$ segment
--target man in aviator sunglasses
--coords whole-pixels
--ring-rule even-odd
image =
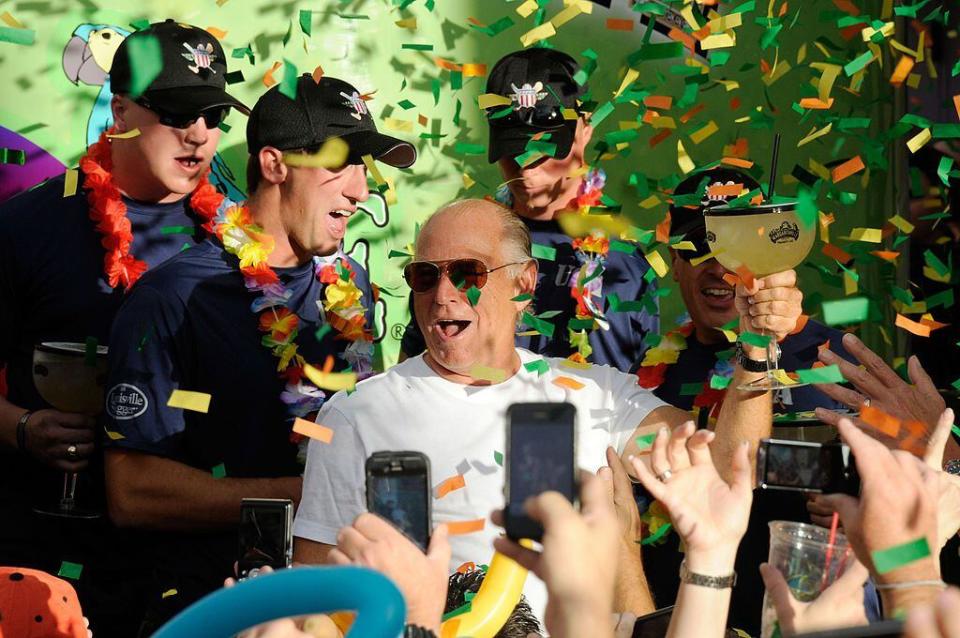
[[[95,452],[96,426],[94,417],[52,409],[39,395],[33,383],[32,353],[35,345],[47,341],[87,343],[95,355],[97,344],[106,346],[114,318],[137,276],[204,239],[203,220],[193,202],[218,198],[205,178],[222,132],[216,127],[228,108],[248,113],[248,108],[225,91],[226,57],[217,39],[204,29],[167,20],[133,33],[117,47],[110,74],[115,138],[103,137],[87,151],[76,172],[54,178],[0,206],[0,367],[7,367],[8,395],[0,398],[0,532],[0,564],[33,567],[56,573],[64,560],[83,565],[83,577],[76,582],[80,602],[98,637],[134,636],[143,614],[140,585],[148,578],[141,559],[128,554],[124,535],[114,528],[105,513],[102,457]],[[47,506],[62,487],[64,472],[81,471],[77,493],[81,507],[99,510],[103,515],[95,520],[71,520],[67,534],[59,519],[35,515],[32,508]],[[132,52],[145,43],[159,50],[160,71],[138,96],[132,97],[139,59]]]
[[[539,277],[534,297],[536,313],[550,313],[553,335],[527,333],[516,338],[517,345],[545,355],[566,357],[576,352],[590,352],[586,360],[630,371],[638,364],[646,347],[643,339],[649,332],[658,333],[658,308],[654,294],[655,278],[646,276],[650,267],[641,254],[610,251],[602,258],[586,252],[558,225],[558,214],[579,208],[586,199],[597,205],[604,176],[598,169],[585,172],[585,151],[593,130],[579,110],[588,86],[577,83],[578,63],[570,56],[554,49],[534,48],[509,54],[498,61],[491,70],[485,93],[499,96],[508,103],[490,107],[487,112],[489,131],[488,161],[499,165],[505,184],[498,190],[496,199],[513,210],[527,226],[538,249]],[[604,271],[588,285],[590,304],[600,319],[575,322],[578,300],[571,296],[584,268]],[[424,341],[412,319],[401,342],[404,356],[414,356],[424,349]],[[539,135],[542,142],[555,145],[553,154],[521,167],[533,137]],[[613,293],[622,300],[649,300],[643,310],[610,312],[605,300]],[[578,348],[572,341],[589,341]]]

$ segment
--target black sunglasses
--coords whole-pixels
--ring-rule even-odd
[[[229,106],[218,106],[209,108],[197,113],[190,114],[172,113],[152,104],[145,98],[141,98],[134,101],[140,105],[157,114],[162,125],[180,129],[186,129],[193,125],[198,119],[203,118],[208,129],[217,128],[229,112]]]
[[[454,286],[461,290],[465,290],[474,287],[481,289],[487,281],[487,275],[508,266],[522,264],[527,262],[516,262],[505,264],[496,268],[488,269],[485,263],[479,259],[464,258],[437,262],[425,261],[417,261],[409,263],[403,270],[403,276],[414,293],[426,293],[438,285],[443,275],[448,276]]]
[[[492,127],[514,127],[520,125],[544,129],[557,129],[565,123],[563,106],[542,104],[538,104],[532,107],[519,107],[514,105],[499,107],[491,107],[487,109],[488,124]]]

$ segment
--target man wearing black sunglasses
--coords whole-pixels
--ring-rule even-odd
[[[128,555],[124,539],[104,515],[96,520],[60,520],[35,514],[32,507],[48,507],[62,488],[65,471],[82,471],[77,494],[83,507],[104,512],[102,459],[95,451],[95,420],[89,416],[55,410],[40,397],[33,383],[32,349],[43,341],[84,342],[95,361],[97,344],[106,345],[113,320],[130,287],[147,268],[153,268],[204,237],[205,213],[213,214],[220,197],[206,179],[221,133],[217,126],[228,109],[249,110],[225,91],[226,57],[217,39],[203,29],[168,20],[130,34],[117,49],[110,72],[114,126],[81,159],[79,171],[70,171],[10,200],[0,210],[0,366],[6,365],[9,392],[0,405],[0,564],[36,567],[56,573],[66,561],[84,566],[81,577],[75,582],[82,605],[97,636],[134,636],[143,611],[136,595],[145,576],[140,559]],[[144,76],[150,66],[159,71],[154,77]]]
[[[489,132],[488,161],[498,164],[505,181],[495,198],[516,212],[530,230],[539,267],[534,309],[550,327],[539,330],[525,325],[515,344],[544,355],[566,357],[575,354],[593,363],[606,364],[628,372],[637,366],[646,347],[644,337],[659,330],[655,274],[639,251],[621,252],[598,240],[593,246],[566,234],[556,219],[559,214],[589,205],[600,206],[604,176],[602,170],[587,167],[584,153],[594,131],[579,109],[588,88],[574,58],[555,49],[533,48],[503,56],[491,69],[486,90],[496,104],[487,109]],[[415,356],[425,348],[421,334],[412,318],[401,343],[404,356]],[[622,300],[644,300],[643,310],[612,311],[607,302],[612,294]]]

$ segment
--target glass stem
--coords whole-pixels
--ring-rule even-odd
[[[75,495],[78,477],[78,473],[64,473],[64,483],[61,504],[64,509],[72,509],[75,503]]]

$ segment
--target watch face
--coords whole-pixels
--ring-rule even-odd
[[[952,475],[960,475],[960,459],[953,459],[946,462],[943,467],[945,472]]]

